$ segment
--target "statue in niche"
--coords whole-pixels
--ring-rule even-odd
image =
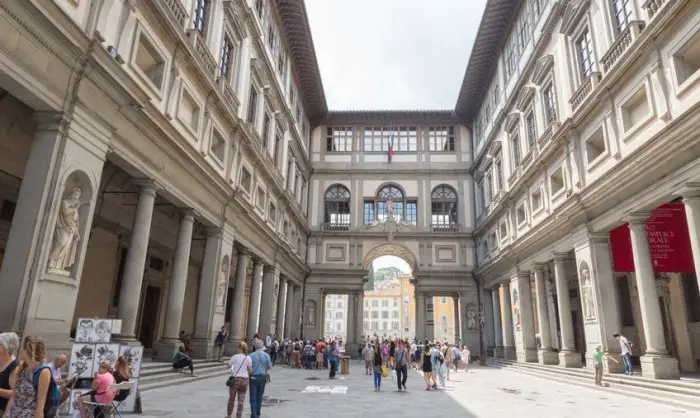
[[[304,325],[311,327],[315,326],[316,318],[316,305],[315,301],[308,301],[305,308],[304,319]]]
[[[272,325],[276,325],[277,307],[277,305],[279,297],[279,290],[280,284],[279,277],[275,277],[274,282],[274,286],[272,302],[272,312],[271,321]],[[271,332],[274,334],[274,328]]]
[[[78,243],[80,239],[79,226],[80,216],[78,211],[80,206],[84,204],[81,200],[82,193],[82,189],[78,187],[74,187],[68,196],[61,201],[57,218],[48,265],[49,270],[67,273],[67,271],[73,266],[78,250]]]
[[[393,200],[389,199],[388,199],[386,203],[386,210],[387,216],[386,220],[395,220],[395,213],[394,204]]]
[[[225,308],[227,287],[228,287],[229,272],[229,268],[228,257],[224,257],[222,260],[222,265],[219,273],[219,277],[217,291],[217,310],[224,310]]]
[[[514,329],[519,330],[520,328],[520,316],[519,305],[518,294],[517,289],[513,289],[512,294],[512,309],[513,323]]]
[[[478,311],[476,305],[472,303],[468,303],[466,307],[467,321],[467,328],[470,330],[479,330],[479,324]]]
[[[588,321],[593,321],[596,319],[592,283],[589,267],[585,261],[581,263],[580,271],[581,275],[581,287],[582,303],[584,318]]]

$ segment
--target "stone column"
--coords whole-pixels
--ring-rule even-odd
[[[188,275],[194,219],[192,210],[185,210],[181,216],[175,254],[173,262],[173,272],[169,283],[164,332],[155,348],[158,360],[171,362],[174,355],[182,344],[179,339],[179,333]]]
[[[560,365],[567,367],[582,367],[581,354],[576,351],[573,327],[572,313],[570,304],[569,293],[568,279],[566,275],[566,254],[554,254],[554,270],[560,328],[561,336],[561,348],[559,354]]]
[[[504,352],[503,342],[503,338],[504,332],[502,328],[501,317],[501,310],[499,293],[499,289],[492,289],[492,303],[494,323],[494,334],[495,338],[494,357],[499,358],[503,358]]]
[[[144,271],[149,241],[152,217],[156,194],[156,189],[154,183],[149,181],[139,183],[140,191],[133,219],[129,247],[127,254],[119,299],[118,313],[117,317],[122,320],[122,326],[120,340],[125,341],[135,341],[136,324],[140,303]]]
[[[295,285],[286,280],[286,300],[285,304],[284,325],[284,329],[283,333],[285,338],[292,338],[293,333],[294,321],[294,298],[294,289]]]
[[[433,295],[424,295],[425,319],[425,334],[427,339],[431,341],[435,340],[435,330],[434,307],[434,299]],[[427,308],[432,307],[431,310]]]
[[[530,283],[530,272],[523,271],[517,273],[513,281],[514,290],[512,295],[516,295],[515,291],[517,291],[517,300],[512,301],[514,312],[514,325],[516,344],[516,351],[518,362],[538,362],[536,343],[534,321],[534,316],[532,302],[532,291]]]
[[[263,276],[263,262],[259,259],[254,259],[254,263],[249,300],[248,311],[247,330],[245,338],[247,342],[252,342],[253,338],[259,329],[261,295]],[[265,334],[260,336],[264,338]]]
[[[236,345],[239,341],[245,341],[245,335],[242,329],[243,316],[245,305],[245,286],[249,256],[247,249],[239,249],[238,251],[233,290],[232,302],[230,308],[231,328],[228,341],[226,345],[226,355],[238,353]]]
[[[422,292],[421,292],[416,289],[415,293],[416,311],[415,310],[416,319],[415,332],[417,339],[421,340],[425,340],[427,338],[425,328],[425,299]]]
[[[302,313],[302,289],[301,285],[295,285],[293,295],[294,304],[293,302],[294,309],[292,313],[292,323],[293,325],[292,330],[292,334],[293,338],[301,338],[302,334],[301,335],[302,319],[301,317]]]
[[[352,343],[355,339],[354,334],[356,327],[356,322],[358,313],[354,291],[348,294],[348,301],[346,326],[346,349],[348,348],[347,343]]]
[[[260,300],[260,310],[258,330],[263,338],[269,334],[273,333],[272,324],[273,307],[274,297],[275,283],[279,276],[279,270],[273,266],[265,266],[262,279],[262,288]]]
[[[500,284],[499,294],[500,292],[500,298],[502,302],[501,307],[501,311],[503,339],[503,358],[509,360],[515,360],[516,358],[514,337],[513,316],[511,302],[510,283]]]
[[[539,326],[541,346],[538,355],[540,363],[545,364],[558,364],[558,354],[552,350],[552,343],[550,325],[545,287],[544,266],[540,264],[536,264],[533,269],[535,277],[537,304],[537,317]]]
[[[364,337],[363,333],[364,327],[364,298],[363,291],[356,291],[355,296],[357,308],[361,315],[357,319],[355,326],[355,342],[359,344],[364,343]]]
[[[700,183],[690,183],[682,190],[678,194],[682,195],[685,208],[691,246],[696,273],[696,277],[698,281],[698,286],[700,289]]]
[[[287,302],[288,284],[286,277],[280,276],[279,287],[279,292],[277,300],[276,323],[276,331],[275,333],[278,339],[282,339],[286,337],[285,330],[286,323],[285,323]]]
[[[459,295],[455,295],[451,298],[453,298],[454,312],[454,335],[455,343],[461,343],[462,339],[461,340],[460,315],[460,311],[459,306],[460,299]]]
[[[656,282],[646,232],[645,222],[649,215],[645,213],[633,214],[628,218],[635,269],[636,280],[639,296],[639,300],[646,346],[646,352],[640,359],[643,375],[647,377],[660,378],[678,378],[680,373],[677,359],[670,357],[666,348],[663,324],[656,286]]]

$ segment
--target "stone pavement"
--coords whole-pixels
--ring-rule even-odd
[[[364,376],[362,368],[353,361],[351,365],[351,374],[332,381],[328,379],[327,371],[294,370],[278,367],[273,370],[272,381],[266,388],[262,412],[263,418],[273,418],[306,416],[310,413],[329,413],[335,418],[369,416],[385,418],[398,416],[407,417],[493,417],[506,416],[556,418],[577,417],[696,417],[700,414],[651,402],[609,393],[602,389],[581,388],[574,385],[554,383],[547,380],[501,369],[473,367],[468,374],[459,373],[447,384],[447,388],[428,392],[424,390],[422,374],[409,370],[408,393],[398,393],[390,377],[383,380],[383,391],[377,394],[373,390],[372,376]],[[147,391],[142,396],[143,418],[173,417],[223,418],[229,390],[224,385],[226,378],[222,377],[185,385]],[[244,416],[249,416],[249,402],[246,396]]]

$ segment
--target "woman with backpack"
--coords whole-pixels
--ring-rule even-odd
[[[46,349],[42,339],[35,336],[26,336],[23,341],[20,352],[21,364],[16,370],[11,381],[14,381],[13,392],[8,408],[5,412],[4,417],[20,418],[49,417],[55,417],[57,411],[59,395],[58,389],[52,377],[49,365],[43,363],[46,356]]]

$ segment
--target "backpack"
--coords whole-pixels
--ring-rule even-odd
[[[59,406],[60,396],[60,392],[53,378],[50,365],[46,364],[41,364],[33,370],[33,385],[35,392],[38,390],[38,384],[41,371],[45,369],[49,370],[50,376],[50,380],[43,412],[44,412],[44,417],[48,418],[55,417]]]
[[[453,356],[456,361],[462,360],[461,359],[461,354],[457,348],[455,347],[453,347]]]

